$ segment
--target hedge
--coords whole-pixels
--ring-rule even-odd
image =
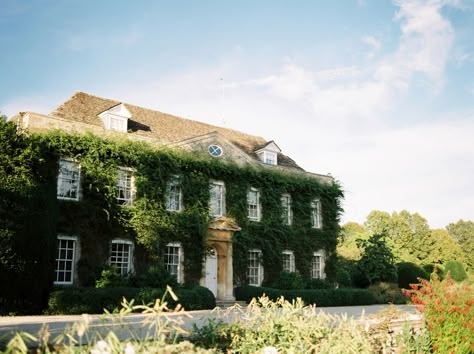
[[[129,287],[101,288],[84,287],[82,288],[70,288],[56,289],[50,293],[47,310],[45,312],[48,314],[80,314],[84,313],[95,314],[101,314],[106,310],[111,312],[121,307],[121,302],[124,297],[129,301],[134,299],[136,304],[145,304],[154,303],[157,299],[161,299],[166,290],[154,288],[133,288]],[[187,310],[213,309],[216,305],[215,298],[211,291],[206,288],[198,286],[193,288],[179,288],[174,290],[179,299],[176,303],[169,295],[165,298],[170,308],[174,308],[179,303]]]
[[[377,302],[373,294],[367,289],[353,289],[349,288],[329,289],[294,290],[282,290],[270,288],[245,285],[236,288],[235,291],[236,300],[249,302],[254,298],[260,297],[264,294],[268,296],[270,299],[275,300],[282,296],[289,301],[295,300],[301,297],[305,304],[315,304],[321,307],[332,306],[368,305],[377,303]]]
[[[411,284],[416,284],[420,283],[419,278],[428,280],[430,276],[423,268],[414,263],[410,262],[402,262],[397,264],[398,280],[398,288],[409,289]]]

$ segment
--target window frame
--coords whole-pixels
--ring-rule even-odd
[[[319,250],[315,252],[313,252],[311,263],[311,279],[325,279],[325,253],[323,250]],[[315,261],[316,258],[319,258],[319,270],[315,269],[316,262]]]
[[[249,220],[253,221],[257,221],[257,222],[261,220],[261,211],[260,194],[260,190],[256,188],[252,187],[247,191],[247,216]],[[256,203],[254,204],[250,204],[250,194],[255,192],[256,196]],[[251,207],[254,207],[256,212],[256,216],[251,216]]]
[[[181,185],[179,176],[173,176],[168,181],[166,185],[166,191],[165,195],[166,201],[166,210],[173,212],[179,212],[184,209],[183,202],[183,197]],[[173,195],[175,203],[177,200],[177,208],[171,208],[172,203],[170,203]],[[172,191],[172,187],[176,187],[176,191]],[[177,193],[177,198],[175,197]]]
[[[183,276],[184,272],[183,268],[184,254],[182,244],[179,242],[171,242],[165,245],[163,252],[163,261],[165,269],[172,275],[175,275],[178,283],[183,283]],[[177,264],[175,263],[171,263],[167,262],[169,256],[174,257],[175,255],[174,253],[172,254],[167,250],[171,248],[177,249],[178,253],[177,254],[178,260]],[[170,270],[170,266],[177,266],[176,274]]]
[[[210,216],[215,217],[221,217],[225,215],[226,209],[226,202],[225,197],[226,193],[225,188],[225,183],[222,181],[211,181],[210,184],[210,191],[209,210]],[[213,187],[217,187],[215,186],[219,186],[220,190],[220,194],[218,198],[217,202],[220,202],[219,207],[220,205],[219,212],[217,213],[213,213],[212,204],[213,206]]]
[[[81,165],[76,160],[68,158],[60,158],[59,163],[59,168],[57,178],[57,189],[56,193],[57,199],[61,200],[78,201],[80,200],[81,186]],[[75,182],[70,185],[76,185],[76,197],[71,197],[63,196],[59,195],[60,190],[62,189],[61,186],[63,183],[67,183],[67,181],[71,181]],[[72,172],[73,173],[77,173],[77,177],[70,178],[66,178],[62,173],[62,168],[66,168],[68,174]],[[70,165],[76,167],[76,172],[62,165],[66,163]]]
[[[291,250],[285,250],[283,251],[282,252],[282,270],[283,272],[292,273],[296,272],[295,261],[294,252]],[[288,263],[289,261],[289,268],[286,268],[286,263],[285,256],[289,256]]]
[[[262,260],[263,252],[259,249],[250,249],[247,253],[248,257],[247,258],[248,262],[247,263],[247,275],[248,285],[257,286],[261,286],[264,278],[264,269]],[[251,275],[251,270],[256,270],[256,282],[252,282],[255,277],[254,275]],[[255,253],[257,256],[255,259],[250,256]],[[252,265],[252,261],[259,262],[255,265]]]
[[[128,130],[128,118],[118,115],[110,113],[107,114],[106,123],[106,129],[121,132],[127,132]],[[120,123],[120,126],[117,130],[117,124],[112,124],[113,120]]]
[[[78,247],[78,237],[74,236],[61,235],[57,235],[57,244],[56,253],[57,257],[55,259],[55,280],[52,282],[56,285],[73,285],[75,277],[75,271],[77,259]],[[72,254],[72,259],[67,258],[63,259],[61,257],[61,249],[69,250],[69,248],[61,248],[60,245],[61,241],[73,241]],[[67,262],[71,262],[71,270],[60,270],[58,266],[60,261]],[[58,278],[60,272],[67,273],[65,272],[70,272],[70,281],[59,281]]]
[[[320,199],[314,199],[311,203],[311,227],[315,229],[320,229],[323,227],[322,212],[322,207]]]
[[[278,155],[276,152],[264,150],[263,153],[263,163],[267,164],[268,165],[276,165],[278,164],[277,159]]]
[[[117,169],[117,178],[115,187],[116,189],[116,199],[118,203],[125,206],[129,206],[133,205],[134,200],[135,196],[135,182],[134,171],[132,168],[119,166]],[[129,174],[130,178],[130,187],[125,186],[125,187],[121,185],[122,177],[124,176],[128,177]],[[119,196],[124,189],[126,195],[127,190],[130,194],[129,198]]]
[[[108,263],[111,267],[115,267],[119,272],[122,277],[133,273],[134,271],[133,259],[134,249],[134,245],[133,241],[124,239],[113,239],[110,243],[110,251],[109,256]],[[124,267],[120,266],[125,262],[112,262],[113,253],[113,245],[117,244],[124,245],[128,245],[128,250],[127,269],[125,273],[122,271]],[[124,257],[122,256],[114,256],[117,257]]]
[[[282,214],[282,218],[283,224],[290,226],[293,222],[292,201],[291,195],[288,193],[283,193],[281,197]],[[286,202],[286,206],[285,208],[285,204]],[[286,200],[287,202],[284,201]]]

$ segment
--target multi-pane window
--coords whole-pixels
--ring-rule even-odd
[[[312,201],[311,206],[311,224],[313,228],[321,228],[322,226],[322,216],[321,203],[319,199],[316,199]]]
[[[57,184],[57,198],[67,200],[79,200],[80,184],[80,167],[78,163],[74,161],[65,159],[60,159],[59,164],[59,170]]]
[[[123,168],[118,168],[117,183],[116,190],[117,188],[117,193],[116,200],[121,204],[127,205],[131,205],[133,201],[133,172],[131,169]]]
[[[282,220],[285,225],[291,225],[292,221],[291,197],[289,194],[288,194],[283,194],[281,198],[282,212]]]
[[[262,254],[261,250],[254,249],[249,251],[248,252],[248,272],[247,276],[248,278],[248,284],[255,286],[260,286],[263,280],[263,276],[264,272],[263,267],[261,260]]]
[[[110,255],[109,264],[117,269],[120,275],[125,276],[129,274],[132,270],[132,258],[133,244],[131,241],[119,240],[113,240],[111,244],[111,248]]]
[[[225,213],[225,187],[223,182],[213,181],[210,185],[210,216],[223,216]]]
[[[64,236],[58,236],[57,243],[57,254],[55,270],[55,277],[54,284],[72,284],[74,279],[74,273],[76,246],[77,238]]]
[[[295,272],[295,260],[293,251],[286,250],[282,252],[282,268],[283,272]]]
[[[175,276],[178,282],[181,282],[182,278],[181,274],[182,274],[181,268],[182,260],[182,249],[181,244],[177,243],[170,243],[165,246],[164,252],[164,263],[165,267],[170,274]]]
[[[311,266],[311,278],[316,279],[323,279],[324,277],[324,255],[322,251],[318,251],[320,252],[314,252],[312,259]]]
[[[250,220],[259,221],[260,219],[260,199],[259,190],[254,188],[252,188],[248,191],[247,196],[248,217]]]
[[[117,131],[126,132],[127,130],[127,119],[123,117],[113,116],[115,115],[109,115],[108,121],[109,125],[109,129]]]
[[[277,153],[268,151],[265,151],[263,156],[264,158],[263,162],[266,164],[275,165],[277,165]]]
[[[181,188],[178,177],[174,177],[167,183],[166,190],[166,209],[169,211],[182,211],[182,193]]]

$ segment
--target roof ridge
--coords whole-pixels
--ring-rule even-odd
[[[53,111],[49,114],[52,114],[60,108],[80,94],[92,97],[106,101],[112,101],[117,105],[121,103],[127,106],[135,107],[136,108],[153,112],[163,114],[167,116],[188,121],[191,122],[200,124],[207,127],[217,128],[219,130],[226,130],[230,132],[234,132],[246,136],[255,138],[267,142],[267,139],[263,138],[262,136],[246,133],[236,129],[218,126],[197,120],[183,117],[176,115],[160,111],[152,108],[140,106],[123,101],[118,100],[99,96],[82,91],[76,91],[70,98],[65,101]],[[108,107],[110,108],[114,106]]]

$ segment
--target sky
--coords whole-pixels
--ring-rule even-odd
[[[442,228],[461,219],[474,221],[474,0],[285,0],[175,0],[171,1],[87,0],[0,0],[0,112],[10,117],[21,110],[47,114],[77,90],[260,136],[276,142],[283,151],[308,171],[332,175],[343,187],[345,194],[342,222],[354,221],[362,223],[371,210],[419,212],[433,228]]]

